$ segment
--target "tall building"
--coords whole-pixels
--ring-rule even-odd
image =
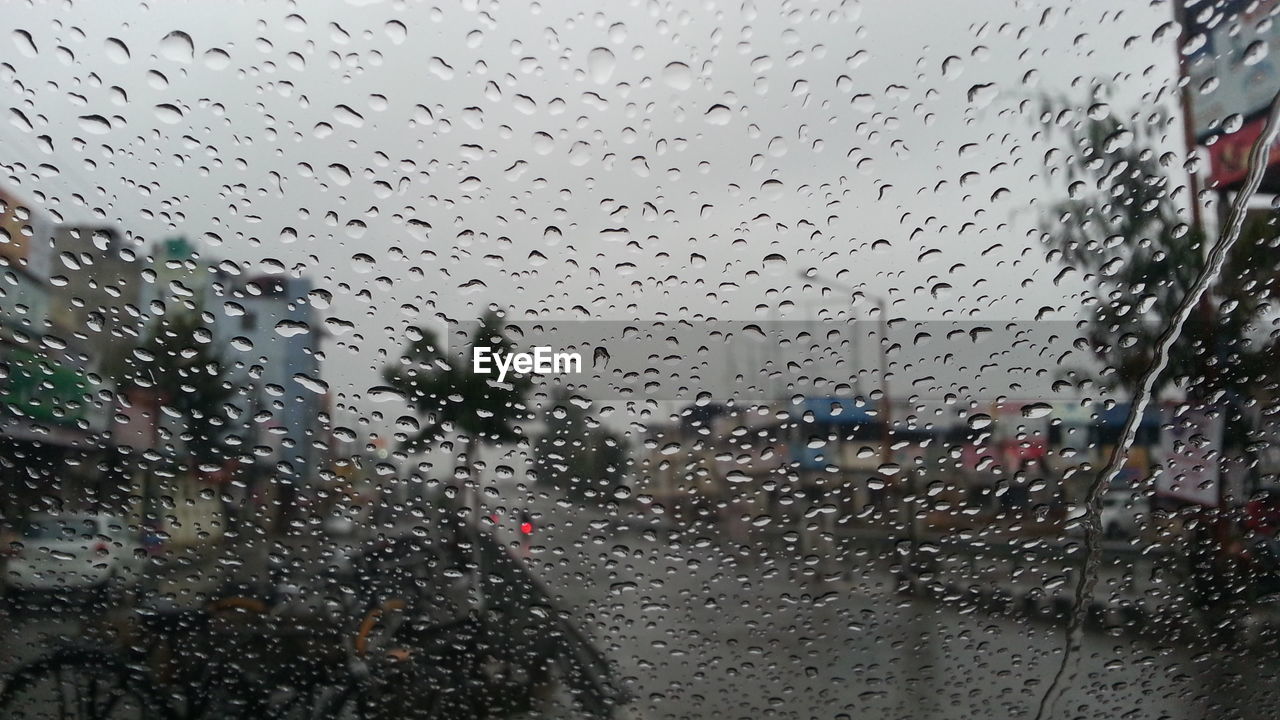
[[[13,194],[0,189],[0,518],[20,515],[40,506],[97,507],[123,503],[127,493],[109,472],[97,469],[107,449],[100,436],[110,417],[111,406],[98,393],[106,386],[94,380],[101,368],[100,345],[88,341],[76,329],[84,327],[85,319],[76,317],[65,294],[93,273],[86,267],[72,271],[71,265],[92,264],[93,253],[78,253],[61,261],[66,276],[49,275],[55,267],[55,238],[65,229],[54,226],[37,208],[27,206]]]
[[[308,297],[314,286],[308,278],[271,275],[245,279],[234,294],[244,313],[231,318],[226,332],[234,337],[230,346],[247,348],[233,353],[237,363],[243,362],[251,383],[256,386],[261,410],[270,413],[259,436],[281,473],[291,476],[300,488],[315,484],[323,453],[315,444],[327,442],[327,434],[320,431],[319,418],[325,407],[325,387],[320,381],[320,345],[323,327]]]
[[[39,242],[38,238],[46,237],[53,225],[37,212],[28,208],[15,196],[0,188],[0,298],[0,323],[8,330],[22,330],[43,334],[48,318],[50,292],[47,279],[47,264],[48,244]]]
[[[136,338],[141,330],[142,316],[138,301],[143,283],[137,241],[127,238],[114,228],[77,225],[58,225],[48,240],[47,271],[50,282],[50,318],[54,325],[68,330],[81,339],[97,343]]]
[[[237,458],[220,471],[199,473],[199,482],[217,484],[232,495],[247,494],[256,505],[281,507],[280,516],[293,516],[297,502],[316,481],[325,453],[315,445],[326,445],[328,438],[320,426],[325,389],[319,378],[319,347],[321,327],[308,298],[313,286],[307,278],[267,275],[255,277],[242,277],[233,265],[204,257],[186,239],[178,238],[158,242],[150,252],[151,281],[145,284],[139,301],[150,316],[144,337],[164,327],[165,319],[189,313],[201,313],[203,330],[208,332],[208,345],[223,365],[235,393],[227,402],[237,408],[226,433]],[[257,513],[267,523],[278,519],[271,510],[262,506]],[[170,436],[178,437],[181,419],[161,420],[172,426]]]

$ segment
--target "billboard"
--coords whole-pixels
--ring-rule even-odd
[[[1280,10],[1280,0],[1241,0],[1188,2],[1184,0],[1190,43],[1196,49],[1187,56],[1187,72],[1190,82],[1191,110],[1195,135],[1202,140],[1220,131],[1221,120],[1236,113],[1247,119],[1263,111],[1280,89],[1279,57],[1266,49],[1280,49],[1280,24],[1274,23],[1274,17]]]
[[[1248,172],[1248,158],[1253,145],[1261,135],[1265,125],[1266,117],[1259,117],[1247,123],[1238,131],[1232,134],[1219,137],[1208,149],[1210,160],[1210,180],[1224,187],[1244,180]],[[1280,160],[1280,138],[1270,148],[1267,163],[1268,167]]]
[[[1280,13],[1280,0],[1182,0],[1182,6],[1189,37],[1185,70],[1188,81],[1188,109],[1196,141],[1209,146],[1210,181],[1223,188],[1242,182],[1247,173],[1248,154],[1252,145],[1262,133],[1265,111],[1280,89],[1280,57],[1274,50],[1280,47],[1280,23],[1275,23],[1275,16]],[[1223,122],[1230,116],[1238,116],[1244,123],[1229,134],[1223,134]],[[1280,153],[1274,145],[1267,160],[1268,167],[1280,160]]]
[[[1156,476],[1155,489],[1157,495],[1205,506],[1216,506],[1218,502],[1218,488],[1220,472],[1222,429],[1221,415],[1210,415],[1203,412],[1191,411],[1171,418],[1161,435],[1160,451],[1163,470]]]
[[[4,379],[0,383],[0,407],[6,414],[57,425],[74,425],[80,421],[93,420],[94,408],[87,400],[90,386],[87,376],[83,371],[58,360],[23,349],[0,344],[0,363],[4,370]]]

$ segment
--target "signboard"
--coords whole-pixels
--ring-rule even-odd
[[[1245,124],[1230,135],[1221,135],[1209,146],[1210,180],[1220,187],[1229,187],[1242,181],[1246,175],[1249,150],[1263,131],[1265,110],[1280,90],[1280,25],[1275,16],[1280,13],[1280,0],[1223,0],[1188,3],[1183,1],[1191,45],[1197,48],[1186,58],[1186,71],[1189,82],[1189,110],[1195,136],[1201,143],[1222,132],[1222,122],[1233,114],[1244,118]],[[1267,159],[1268,167],[1280,160],[1280,150],[1273,146]]]
[[[1221,186],[1227,186],[1242,181],[1248,173],[1248,159],[1253,145],[1261,135],[1265,125],[1265,115],[1246,123],[1240,130],[1230,135],[1221,136],[1208,148],[1210,160],[1210,180]],[[1268,167],[1280,160],[1280,138],[1270,148],[1267,163]]]
[[[1280,41],[1280,24],[1273,19],[1280,10],[1280,0],[1232,0],[1225,2],[1185,2],[1189,34],[1193,43],[1202,43],[1187,58],[1187,72],[1190,82],[1191,112],[1196,137],[1202,139],[1218,131],[1223,119],[1235,113],[1247,118],[1264,110],[1280,89]]]
[[[1063,425],[1078,426],[1087,426],[1094,422],[1094,410],[1092,405],[1083,405],[1077,401],[1070,402],[1062,401],[1051,402],[1052,410],[1050,417],[1058,419]]]
[[[1160,452],[1163,468],[1156,478],[1155,489],[1157,495],[1205,506],[1216,506],[1218,502],[1218,486],[1220,475],[1222,420],[1220,416],[1212,417],[1202,412],[1185,412],[1171,419],[1161,436]]]
[[[161,413],[159,396],[151,389],[131,388],[120,394],[117,414],[112,432],[117,445],[135,452],[157,449],[157,424]]]
[[[40,422],[69,425],[91,417],[85,400],[89,387],[86,375],[72,366],[43,358],[27,350],[12,348],[0,351],[0,361],[5,367],[5,377],[0,383],[0,406],[10,413]]]

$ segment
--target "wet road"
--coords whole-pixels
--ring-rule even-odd
[[[931,718],[1032,717],[1061,659],[1064,631],[1051,623],[982,614],[959,606],[900,596],[884,563],[830,549],[794,550],[775,543],[734,543],[713,528],[670,534],[626,528],[600,510],[546,498],[511,498],[510,502],[542,514],[533,541],[522,541],[517,530],[505,526],[499,533],[615,661],[636,701],[631,710],[641,718],[800,718],[819,717]],[[1075,678],[1051,717],[1218,718],[1273,718],[1280,698],[1274,679],[1280,664],[1272,654],[1228,650],[1211,644],[1096,630],[1087,635]]]
[[[616,664],[623,684],[636,699],[628,709],[631,718],[777,718],[844,717],[912,718],[1031,717],[1061,657],[1064,630],[1050,623],[982,614],[961,606],[899,596],[885,562],[864,553],[822,545],[808,548],[729,537],[713,526],[678,532],[636,529],[594,507],[582,507],[549,497],[519,498],[508,488],[508,504],[534,511],[538,526],[531,541],[523,538],[514,523],[503,524],[496,532]],[[1273,654],[1229,650],[1209,643],[1098,631],[1087,634],[1076,676],[1051,717],[1061,718],[1272,718],[1280,698],[1274,679],[1280,664]],[[36,612],[0,616],[0,663],[7,666],[79,631],[90,612]],[[195,568],[175,574],[166,591],[178,596],[201,593],[206,574]]]

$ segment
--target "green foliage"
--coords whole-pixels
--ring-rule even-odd
[[[451,429],[479,443],[498,443],[516,441],[520,436],[514,422],[526,413],[523,399],[533,382],[528,378],[508,375],[502,384],[493,376],[473,373],[470,361],[473,347],[488,346],[495,354],[506,355],[514,350],[514,344],[505,336],[499,316],[489,312],[481,320],[464,353],[445,353],[434,332],[419,328],[419,337],[406,348],[400,359],[384,368],[383,376],[388,385],[403,395],[422,420],[420,430],[403,445],[403,449],[416,453],[442,438]]]
[[[198,311],[172,312],[157,319],[122,370],[122,385],[148,389],[157,394],[162,404],[179,417],[183,427],[181,436],[187,455],[194,465],[217,464],[227,457],[226,439],[229,421],[228,404],[237,391],[227,376],[227,366],[213,344],[210,330]]]
[[[1157,340],[1205,264],[1204,235],[1177,211],[1175,195],[1180,191],[1170,173],[1182,174],[1174,154],[1156,150],[1168,138],[1157,134],[1169,126],[1160,116],[1153,116],[1150,133],[1137,123],[1132,127],[1112,115],[1083,121],[1064,130],[1069,142],[1065,167],[1068,198],[1056,204],[1043,225],[1055,259],[1080,272],[1093,289],[1085,304],[1090,314],[1085,333],[1095,353],[1109,367],[1113,384],[1132,392],[1152,360]],[[1174,382],[1182,384],[1193,402],[1206,402],[1227,391],[1249,398],[1263,388],[1274,388],[1274,371],[1269,359],[1275,340],[1264,333],[1263,314],[1276,295],[1275,264],[1264,257],[1275,252],[1277,232],[1271,219],[1259,216],[1248,223],[1211,295],[1190,317],[1172,350],[1168,367],[1154,387],[1157,397]]]

